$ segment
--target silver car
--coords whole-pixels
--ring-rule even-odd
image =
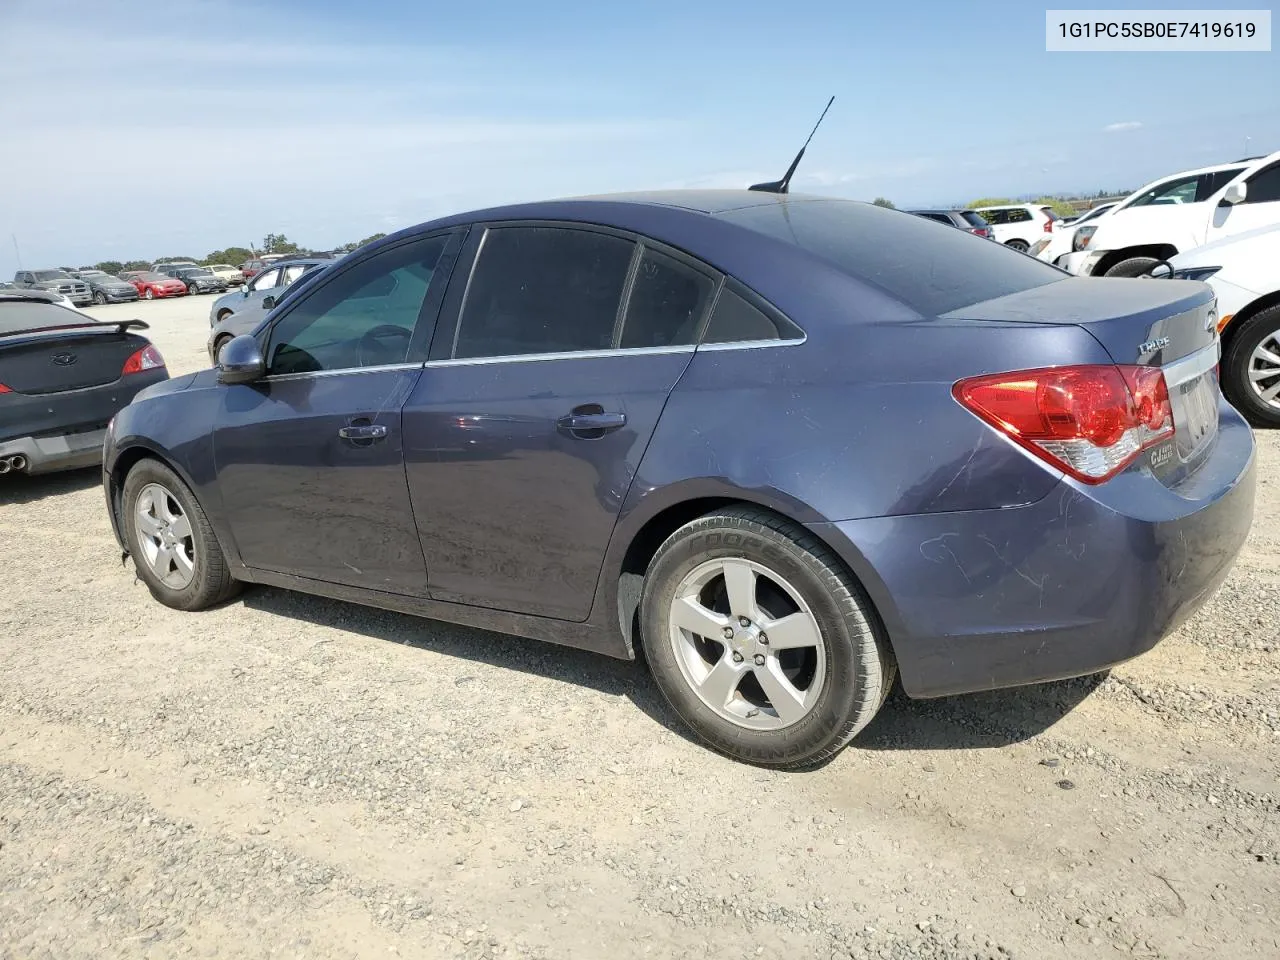
[[[215,362],[223,344],[236,336],[252,332],[280,299],[288,287],[305,274],[309,274],[335,262],[334,258],[298,258],[272,265],[244,284],[240,289],[221,296],[212,305],[210,315],[211,330],[207,345],[210,358]]]

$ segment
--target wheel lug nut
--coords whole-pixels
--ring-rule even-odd
[[[768,634],[761,633],[758,638],[761,645],[768,645],[769,641],[767,635]]]
[[[723,630],[723,635],[725,639],[732,639],[734,635],[734,631],[732,627],[726,626]]]
[[[756,654],[754,658],[754,663],[758,666],[763,666],[765,663],[765,656],[762,654]]]
[[[744,659],[743,655],[739,652],[736,651],[732,653],[732,658],[733,662],[737,663],[741,663]]]
[[[744,617],[739,617],[739,623],[743,628],[750,626],[750,622],[748,618]]]

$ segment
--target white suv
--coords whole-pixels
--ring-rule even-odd
[[[995,240],[1025,253],[1031,246],[1051,233],[1055,224],[1060,218],[1047,206],[1032,204],[1018,204],[974,208],[975,212],[982,216],[992,227]]]
[[[1073,248],[1088,255],[1069,268],[1082,275],[1130,277],[1143,276],[1158,262],[1213,241],[1280,222],[1280,151],[1266,157],[1183,172],[1146,185],[1093,225],[1084,225],[1075,231]]]
[[[1222,337],[1220,377],[1223,391],[1235,407],[1257,426],[1280,426],[1280,224],[1231,235],[1170,259],[1168,267],[1159,264],[1152,275],[1207,282],[1217,295],[1218,329]]]

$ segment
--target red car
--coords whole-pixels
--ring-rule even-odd
[[[176,296],[185,296],[187,292],[186,284],[177,278],[154,272],[141,272],[124,275],[122,277],[133,284],[138,291],[140,296],[148,300]]]

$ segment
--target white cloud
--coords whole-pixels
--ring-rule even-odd
[[[1144,125],[1139,121],[1124,121],[1109,124],[1103,127],[1103,132],[1113,133],[1118,132],[1123,132],[1141,128]]]

